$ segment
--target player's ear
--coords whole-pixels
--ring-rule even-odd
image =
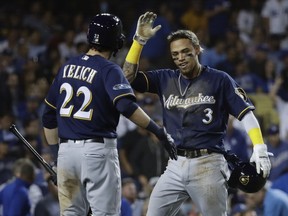
[[[199,55],[201,53],[200,48],[199,44],[198,46],[197,44],[195,47],[194,45],[196,55]]]

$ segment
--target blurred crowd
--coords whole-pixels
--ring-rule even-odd
[[[31,160],[35,169],[34,178],[28,194],[31,205],[31,216],[59,215],[59,208],[57,198],[57,189],[48,183],[48,174],[35,158],[15,136],[8,130],[13,122],[29,142],[50,163],[51,155],[43,136],[41,118],[45,95],[60,65],[66,60],[87,50],[86,33],[90,18],[97,13],[107,12],[120,16],[126,37],[125,46],[112,60],[122,66],[133,37],[139,15],[150,10],[159,14],[154,25],[162,25],[161,30],[144,47],[140,61],[140,69],[146,70],[164,67],[174,67],[167,45],[166,39],[169,33],[177,29],[189,29],[196,33],[204,50],[200,57],[201,64],[211,66],[229,73],[244,89],[256,107],[255,113],[260,123],[268,150],[275,155],[271,158],[272,168],[268,183],[261,191],[254,194],[245,194],[240,191],[230,190],[229,215],[263,215],[263,208],[276,202],[281,203],[281,196],[288,196],[288,0],[251,0],[247,1],[237,0],[148,0],[144,1],[116,0],[80,1],[73,0],[51,1],[12,0],[1,2],[0,11],[0,96],[1,100],[0,109],[0,190],[15,178],[21,178],[20,165]],[[151,133],[137,127],[121,116],[118,128],[119,155],[122,173],[123,198],[122,203],[122,215],[144,216],[151,191],[165,167],[169,156]],[[230,117],[225,140],[226,147],[235,153],[243,160],[248,161],[251,155],[251,143],[238,120]],[[158,98],[150,94],[142,94],[135,92],[140,106],[158,123],[162,124],[162,115]],[[181,207],[180,216],[200,216],[192,200],[188,200]]]

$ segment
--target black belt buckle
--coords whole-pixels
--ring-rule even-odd
[[[201,154],[199,150],[190,150],[192,151],[188,150],[186,151],[185,152],[185,156],[188,158],[193,158],[201,156]]]
[[[209,153],[208,149],[177,149],[177,153],[179,156],[183,156],[189,158],[196,158],[204,155],[209,154]]]

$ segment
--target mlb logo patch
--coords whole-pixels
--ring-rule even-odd
[[[85,55],[82,57],[82,60],[88,60],[89,58],[89,56]]]

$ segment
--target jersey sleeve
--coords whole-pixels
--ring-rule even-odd
[[[228,112],[238,119],[239,120],[241,120],[246,113],[256,108],[254,106],[248,97],[245,91],[228,75],[224,77],[224,87],[223,91],[224,95],[224,100],[228,108]]]
[[[150,71],[146,72],[138,71],[137,75],[135,79],[132,83],[132,87],[137,91],[142,93],[147,92],[153,93],[157,93],[158,90],[157,85],[157,79],[159,79],[158,72],[159,71]]]
[[[107,91],[110,98],[114,105],[116,104],[117,100],[123,97],[129,97],[133,99],[133,101],[136,101],[136,97],[135,96],[132,88],[128,81],[125,77],[120,67],[116,66],[112,67],[108,72],[107,70],[107,76],[105,76],[105,80],[104,80],[106,91]]]
[[[58,94],[59,94],[58,83],[58,74],[53,81],[50,87],[47,95],[45,99],[45,104],[54,109],[56,109]]]

